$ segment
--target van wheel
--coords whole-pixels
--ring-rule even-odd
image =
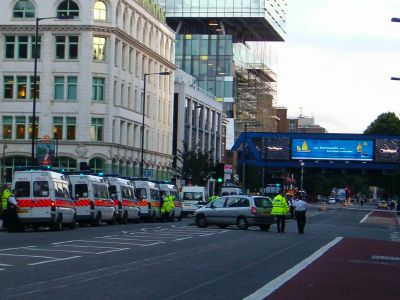
[[[75,216],[74,216],[71,222],[68,226],[71,230],[75,229],[76,225]]]
[[[127,224],[128,222],[128,214],[129,213],[125,212],[120,221],[121,224]]]
[[[269,231],[271,225],[269,224],[262,224],[264,225],[259,225],[260,230],[265,231]]]
[[[248,228],[248,223],[246,218],[244,217],[240,217],[237,221],[237,225],[240,230],[247,230]]]
[[[95,220],[93,220],[92,225],[95,226],[99,226],[101,225],[101,221],[102,217],[100,212],[98,212],[98,214],[96,216]]]
[[[203,228],[207,227],[207,223],[206,219],[204,215],[200,215],[196,217],[196,224],[199,228]]]
[[[150,217],[150,222],[152,223],[156,222],[156,214],[157,213],[153,212]]]
[[[59,215],[56,220],[54,224],[52,224],[51,229],[55,231],[61,231],[62,229],[62,215]]]

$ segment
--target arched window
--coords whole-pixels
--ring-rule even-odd
[[[129,31],[128,24],[128,9],[126,9],[124,10],[123,19],[123,24],[122,26],[123,30],[128,31]]]
[[[146,41],[148,37],[147,38],[148,32],[147,22],[146,24],[145,22],[143,29],[143,33],[141,42],[142,40],[143,44],[147,45],[147,42]]]
[[[66,0],[62,2],[61,2],[58,7],[57,10],[57,17],[69,15],[70,16],[79,17],[79,8],[77,4],[74,1],[70,0]]]
[[[141,31],[141,20],[142,19],[138,18],[136,28],[136,39],[140,41],[141,39],[140,35]]]
[[[135,16],[133,12],[130,19],[130,28],[129,30],[131,31],[129,31],[132,36],[134,33],[135,20]]]
[[[58,165],[59,167],[65,171],[69,171],[68,172],[72,171],[76,171],[77,169],[77,161],[74,159],[67,157],[60,157],[57,159]]]
[[[104,1],[96,1],[95,5],[94,6],[94,14],[93,16],[94,20],[101,21],[106,21],[107,19],[107,7]]]
[[[98,157],[96,157],[89,160],[89,165],[92,172],[97,173],[102,172],[104,171],[105,163],[103,159]]]
[[[20,0],[14,5],[13,12],[13,17],[16,18],[34,18],[35,16],[35,8],[33,4],[28,0]]]

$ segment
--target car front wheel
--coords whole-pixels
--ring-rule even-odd
[[[206,219],[204,215],[200,215],[196,217],[196,225],[201,228],[203,228],[207,227],[207,223]]]

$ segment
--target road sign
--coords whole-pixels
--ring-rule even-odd
[[[147,177],[153,177],[153,170],[149,169],[145,169],[147,170],[144,170],[144,176]]]

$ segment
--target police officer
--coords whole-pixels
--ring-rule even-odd
[[[297,199],[296,199],[294,204],[295,208],[295,217],[297,222],[298,232],[303,235],[306,222],[306,215],[307,203],[301,198],[304,198],[300,195],[298,195]]]
[[[271,213],[273,215],[275,215],[277,224],[277,229],[278,233],[284,233],[285,231],[285,221],[288,210],[289,209],[288,204],[284,196],[284,192],[282,189],[277,196],[273,199],[273,207]]]
[[[18,219],[17,214],[17,206],[16,191],[12,189],[12,192],[8,199],[7,214],[7,229],[8,233],[17,231],[17,223]]]
[[[6,183],[4,186],[2,197],[2,207],[3,225],[3,229],[7,228],[7,217],[8,199],[11,194],[10,188],[11,188],[10,184]]]

